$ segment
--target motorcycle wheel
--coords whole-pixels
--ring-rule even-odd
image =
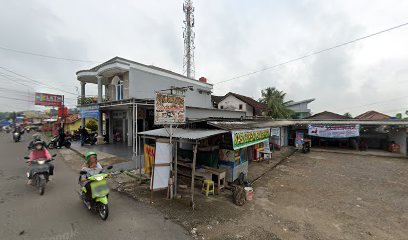
[[[38,186],[40,195],[43,195],[45,190],[46,180],[44,179],[39,179],[38,182]]]
[[[50,142],[48,145],[49,150],[50,149],[53,149],[55,147],[53,142]]]
[[[66,148],[70,148],[71,147],[71,143],[70,142],[66,142],[65,145]]]
[[[105,205],[101,203],[99,203],[98,206],[98,213],[101,219],[105,221],[108,218],[109,214],[109,209],[108,205]]]

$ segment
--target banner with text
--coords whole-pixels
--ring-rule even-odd
[[[308,135],[313,136],[329,138],[344,138],[355,137],[359,136],[360,125],[359,124],[347,125],[314,125],[310,124],[308,127]]]
[[[186,109],[185,102],[185,97],[178,95],[173,95],[160,93],[156,93],[155,105],[154,120],[154,124],[180,124],[185,123],[186,119],[185,113]]]
[[[262,129],[246,130],[232,131],[233,144],[233,148],[234,150],[253,145],[264,141],[269,139],[270,133],[270,129],[268,128],[264,128],[266,129]]]
[[[53,106],[58,107],[62,106],[63,98],[63,96],[61,95],[56,95],[44,93],[37,93],[36,91],[35,96],[35,105],[48,106]]]

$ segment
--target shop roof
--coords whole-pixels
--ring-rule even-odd
[[[350,119],[349,117],[345,116],[335,113],[327,111],[324,111],[313,115],[306,118],[304,119],[325,119],[323,120],[332,119]]]
[[[173,128],[172,133],[173,131],[173,137],[176,138],[194,140],[198,140],[206,138],[212,136],[220,134],[226,133],[227,131],[216,129],[191,129]],[[155,137],[162,137],[169,138],[170,136],[170,129],[163,128],[159,129],[158,129],[146,131],[138,133],[138,135],[150,136]]]
[[[391,117],[385,114],[375,111],[368,111],[360,115],[355,117],[356,119],[367,120],[381,120],[390,119]]]

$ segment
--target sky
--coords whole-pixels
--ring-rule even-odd
[[[313,0],[284,1],[266,0],[202,0],[194,1],[195,13],[195,61],[196,79],[204,75],[214,86],[214,95],[223,95],[231,91],[258,99],[263,88],[274,87],[287,93],[287,99],[296,101],[312,98],[317,99],[309,106],[314,114],[326,110],[342,114],[348,112],[354,116],[369,110],[375,110],[391,115],[408,110],[408,53],[406,44],[408,40],[408,25],[401,28],[295,62],[223,83],[216,83],[284,62],[323,49],[398,25],[408,22],[408,0],[375,1],[371,0],[341,0],[335,1]],[[0,0],[3,11],[0,17],[0,106],[0,111],[35,109],[46,109],[33,106],[34,91],[64,94],[68,107],[75,107],[79,85],[75,73],[80,70],[91,68],[116,56],[182,73],[183,69],[183,21],[182,0],[140,0],[136,1],[68,0],[53,1],[45,0],[16,1]],[[62,58],[75,59],[84,61],[70,61],[41,57],[1,49],[5,48]],[[88,90],[87,94],[96,94],[96,86]]]

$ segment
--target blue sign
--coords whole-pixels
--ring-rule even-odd
[[[90,118],[99,119],[99,110],[83,110],[81,111],[80,112],[79,117],[82,118]]]

